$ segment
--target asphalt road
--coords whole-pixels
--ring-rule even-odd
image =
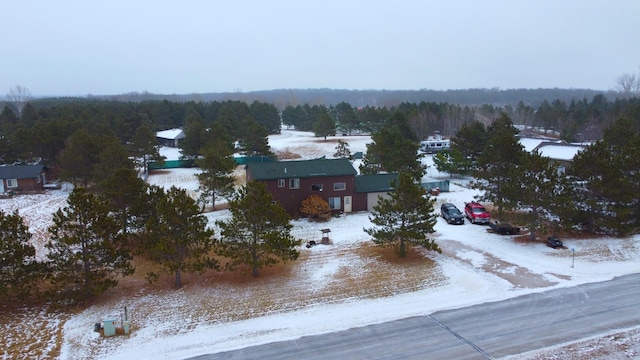
[[[428,316],[414,317],[326,334],[244,348],[238,350],[204,355],[192,358],[200,360],[227,359],[431,359],[487,359],[498,358],[553,346],[640,325],[640,274],[633,274],[609,281],[553,290],[522,296],[508,300],[435,313]]]

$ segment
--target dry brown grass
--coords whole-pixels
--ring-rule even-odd
[[[200,324],[234,321],[354,299],[379,298],[436,286],[446,282],[446,278],[436,263],[416,250],[410,250],[406,258],[401,259],[389,248],[382,248],[366,243],[353,248],[339,250],[332,245],[316,245],[332,247],[325,252],[314,252],[303,249],[297,260],[261,269],[259,277],[253,277],[249,268],[240,268],[235,271],[206,271],[201,274],[182,274],[183,288],[174,289],[175,276],[171,274],[162,274],[157,282],[148,283],[144,276],[150,271],[157,271],[156,266],[147,260],[135,258],[136,273],[120,280],[118,285],[100,296],[87,302],[83,307],[106,313],[120,308],[124,302],[130,311],[132,333],[146,324],[150,319],[176,316],[187,320],[193,325],[187,325],[180,329],[165,329],[166,335],[186,331]],[[46,312],[45,306],[24,308],[21,312],[16,307],[10,308],[5,306],[2,310],[1,323],[6,330],[0,345],[4,349],[3,358],[54,358],[59,355],[62,338],[62,327],[68,318],[83,309],[71,309],[56,313]],[[348,258],[344,265],[328,276],[317,276],[316,273],[328,259],[335,256]],[[166,306],[177,300],[190,306]],[[86,344],[74,344],[71,338],[71,346],[86,346]]]
[[[277,152],[276,155],[278,160],[290,160],[301,159],[302,157],[300,154],[293,152],[290,149],[286,148],[285,149]]]

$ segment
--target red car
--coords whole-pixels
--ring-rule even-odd
[[[489,213],[484,206],[476,202],[470,202],[465,205],[465,215],[469,220],[473,224],[489,224],[491,219],[490,213]]]

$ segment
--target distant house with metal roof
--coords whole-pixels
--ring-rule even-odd
[[[184,139],[185,135],[183,130],[179,128],[172,129],[164,130],[156,133],[156,137],[162,146],[175,147],[179,147],[180,141]]]
[[[557,163],[561,172],[563,172],[570,167],[575,157],[579,152],[584,150],[587,146],[583,145],[570,144],[563,140],[547,138],[535,138],[523,137],[518,140],[526,152],[532,153],[536,151],[542,156],[546,157]]]
[[[46,171],[43,165],[12,165],[8,166],[0,166],[0,195],[9,192],[29,192],[42,190],[46,181]]]

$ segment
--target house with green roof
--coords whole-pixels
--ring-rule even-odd
[[[251,163],[246,165],[246,173],[247,181],[259,181],[265,183],[268,191],[272,194],[274,200],[279,202],[291,215],[298,216],[302,201],[312,194],[318,195],[330,204],[331,209],[337,212],[347,212],[363,210],[353,207],[353,198],[355,190],[355,177],[357,173],[350,161],[346,159],[327,159],[323,159]]]
[[[318,195],[329,203],[330,208],[336,212],[371,211],[378,202],[380,197],[387,198],[393,190],[392,183],[398,179],[398,173],[370,174],[358,175],[351,162],[347,159],[323,159],[288,161],[278,161],[247,164],[245,168],[247,181],[259,181],[265,183],[268,191],[272,194],[274,201],[279,202],[292,216],[299,216],[299,210],[304,199],[313,194]],[[432,185],[432,182],[423,185]]]

